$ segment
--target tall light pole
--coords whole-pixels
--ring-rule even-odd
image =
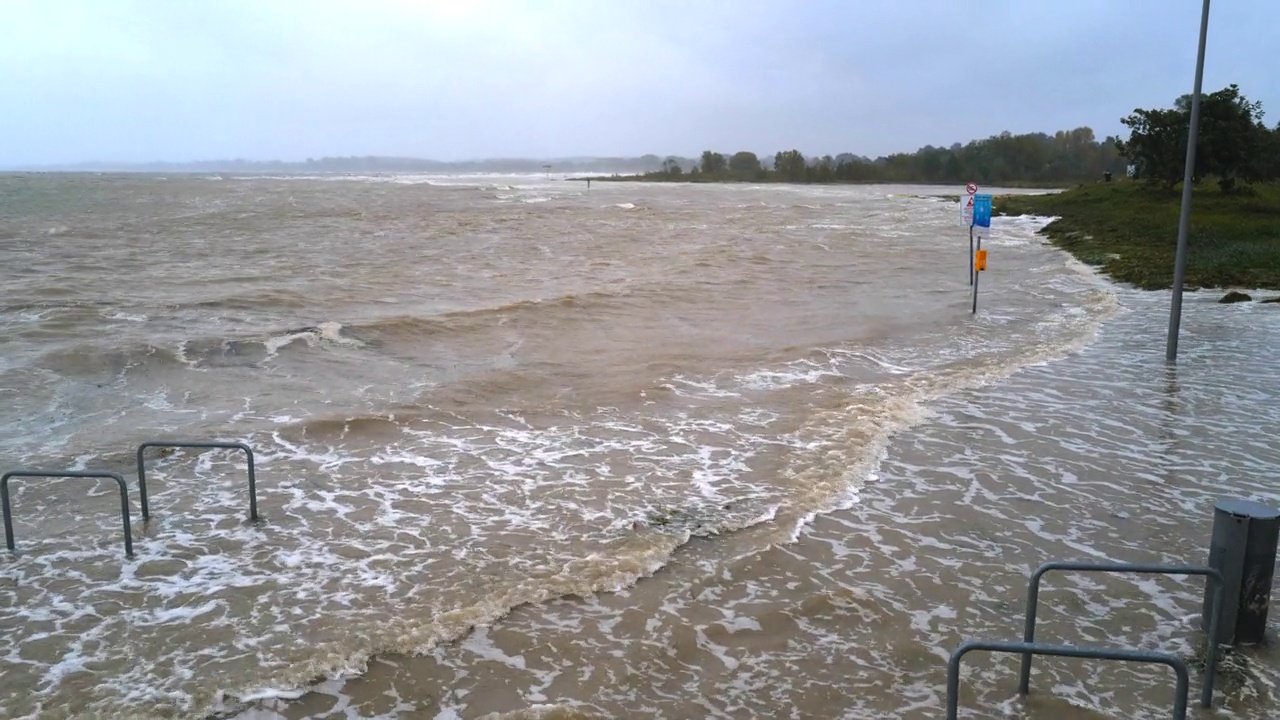
[[[1192,192],[1192,182],[1195,166],[1196,149],[1200,118],[1202,81],[1210,4],[1210,0],[1204,0],[1201,19],[1198,54],[1195,75],[1187,150],[1185,165],[1183,190],[1178,230],[1176,255],[1166,352],[1166,363],[1175,363],[1177,355],[1182,299],[1188,248],[1188,238]]]

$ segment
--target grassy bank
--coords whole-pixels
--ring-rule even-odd
[[[1172,286],[1181,190],[1164,190],[1133,182],[1097,183],[1055,194],[1006,196],[995,198],[996,214],[1058,216],[1043,231],[1050,241],[1086,263],[1097,266],[1112,279],[1146,289],[1164,289]],[[1213,183],[1205,182],[1194,189],[1190,227],[1186,288],[1247,288],[1280,289],[1280,184],[1257,185],[1247,194],[1223,195]]]

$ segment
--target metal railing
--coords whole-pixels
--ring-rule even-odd
[[[1149,564],[1107,563],[1094,563],[1067,561],[1054,561],[1042,564],[1033,574],[1029,582],[1023,640],[1026,645],[1034,644],[1040,582],[1043,575],[1052,570],[1140,574],[1191,575],[1204,576],[1215,583],[1201,699],[1201,706],[1211,707],[1217,659],[1217,643],[1219,622],[1224,609],[1223,594],[1224,588],[1223,577],[1218,570],[1204,566],[1169,566]],[[1023,695],[1028,694],[1033,651],[1025,651],[1022,657],[1018,692]]]
[[[121,513],[126,557],[133,557],[130,517],[126,482],[121,475],[112,472],[16,470],[4,473],[0,478],[0,506],[2,506],[4,529],[7,548],[11,551],[15,551],[10,497],[8,487],[10,479],[15,477],[36,478],[81,478],[96,479],[103,478],[116,480],[120,491]]]
[[[1162,664],[1171,667],[1175,672],[1177,681],[1175,691],[1173,720],[1185,720],[1187,712],[1189,684],[1189,675],[1186,662],[1180,658],[1166,654],[1137,650],[1050,645],[1027,642],[1011,642],[976,640],[969,640],[962,643],[951,655],[948,666],[947,707],[947,720],[958,720],[959,673],[962,659],[968,653],[976,650],[1020,654],[1026,657],[1033,654]]]
[[[194,448],[217,449],[240,449],[247,455],[247,467],[250,503],[250,520],[256,522],[259,518],[257,506],[255,466],[253,451],[247,444],[236,442],[178,441],[150,441],[142,443],[138,448],[136,455],[141,511],[144,520],[149,520],[149,510],[144,461],[144,453],[149,448]]]

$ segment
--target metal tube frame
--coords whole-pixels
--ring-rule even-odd
[[[1112,648],[1098,648],[1052,645],[1027,642],[969,640],[964,642],[952,653],[948,665],[947,706],[947,720],[958,720],[959,673],[962,659],[969,652],[978,650],[1021,654],[1025,657],[1032,654],[1151,663],[1167,665],[1175,671],[1177,682],[1172,716],[1174,720],[1185,720],[1188,706],[1189,676],[1186,661],[1171,655],[1146,651]]]
[[[1205,577],[1215,583],[1201,700],[1201,705],[1206,708],[1211,707],[1217,660],[1217,642],[1220,619],[1224,608],[1224,580],[1219,570],[1205,566],[1170,566],[1150,564],[1096,563],[1065,561],[1055,561],[1042,564],[1032,575],[1028,587],[1024,633],[1024,644],[1034,645],[1040,581],[1044,574],[1052,570],[1141,574],[1192,575]],[[1022,652],[1022,657],[1018,692],[1024,695],[1028,693],[1033,651]]]
[[[247,444],[236,442],[198,441],[149,441],[143,443],[138,447],[136,455],[141,511],[143,520],[150,520],[149,507],[145,473],[144,454],[148,448],[192,448],[241,450],[246,454],[250,501],[250,521],[259,521],[257,506],[255,464],[253,451]]]
[[[114,479],[118,485],[120,490],[121,512],[126,557],[133,557],[131,525],[126,483],[122,476],[114,472],[92,471],[62,471],[16,470],[4,473],[0,478],[0,505],[2,509],[6,545],[9,551],[15,551],[15,543],[12,522],[11,504],[8,486],[10,479],[15,477],[34,478],[59,478]]]

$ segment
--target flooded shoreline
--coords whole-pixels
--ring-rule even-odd
[[[1280,414],[1267,406],[1258,386],[1271,381],[1267,348],[1243,340],[1260,321],[1273,333],[1280,320],[1212,306],[1207,294],[1189,296],[1181,364],[1166,370],[1160,350],[1167,296],[1120,290],[1123,310],[1080,352],[931,403],[931,419],[894,437],[878,470],[850,507],[814,517],[793,542],[778,543],[763,525],[744,529],[732,543],[694,540],[657,573],[622,591],[515,608],[509,615],[418,657],[378,657],[360,677],[325,684],[297,701],[265,703],[240,718],[344,717],[399,717],[398,712],[435,717],[761,717],[936,718],[943,712],[947,655],[965,638],[1017,639],[1028,577],[1036,565],[1052,559],[1195,564],[1205,563],[1213,503],[1225,496],[1280,502],[1269,476],[1280,457],[1266,438],[1280,428]],[[1045,580],[1039,636],[1046,641],[1143,648],[1195,659],[1203,651],[1198,612],[1203,584],[1193,579],[1113,577],[1064,573]],[[1164,717],[1172,700],[1171,679],[1162,668],[1046,658],[1036,663],[1029,700],[1015,695],[1017,658],[976,654],[968,659],[962,686],[962,717],[1064,718]],[[1203,717],[1263,718],[1280,709],[1280,691],[1273,682],[1280,656],[1266,647],[1236,649],[1219,675],[1214,712]],[[1254,420],[1252,432],[1233,431],[1245,417]]]
[[[1267,307],[1227,307],[1190,295],[1176,383],[1164,373],[1162,296],[1111,287],[1035,235],[1043,219],[1007,218],[996,239],[981,312],[971,317],[953,204],[914,196],[911,188],[653,187],[568,188],[527,179],[480,186],[269,179],[214,183],[130,178],[125,185],[24,189],[73,197],[56,207],[35,201],[4,258],[16,267],[61,269],[67,286],[48,290],[22,272],[9,282],[0,391],[7,402],[2,443],[11,462],[129,469],[131,447],[157,434],[235,439],[255,446],[263,525],[244,525],[243,461],[228,453],[176,453],[148,465],[156,520],[134,532],[138,558],[124,563],[100,492],[60,483],[14,488],[21,552],[5,564],[1,623],[15,640],[5,661],[6,714],[16,717],[444,717],[768,716],[934,717],[940,714],[946,655],[964,637],[1016,638],[1027,572],[1043,560],[1065,558],[1202,562],[1215,492],[1271,501],[1277,419],[1268,355],[1280,323]],[[1192,654],[1199,589],[1193,583],[1061,579],[1044,596],[1071,615],[1044,614],[1043,637],[1111,641]],[[1169,685],[1145,669],[1047,660],[1037,664],[1032,704],[1018,710],[1009,680],[1016,660],[975,658],[964,683],[971,715],[996,706],[1027,717],[1160,717]],[[1263,648],[1224,697],[1232,718],[1273,711],[1275,659]],[[148,281],[128,288],[89,289],[101,266],[136,269]]]

